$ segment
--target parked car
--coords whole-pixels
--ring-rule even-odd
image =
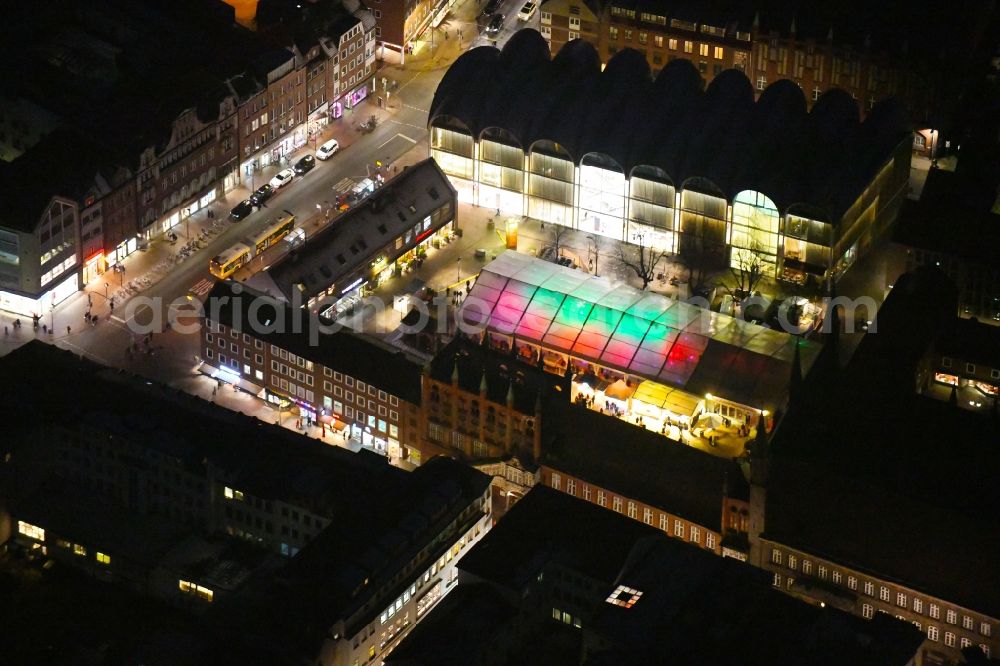
[[[250,200],[252,204],[259,207],[261,204],[272,196],[274,192],[274,188],[269,184],[265,184],[260,187],[251,195]]]
[[[230,211],[230,218],[235,221],[241,220],[250,214],[253,210],[254,205],[251,199],[248,199],[241,202]]]
[[[339,144],[335,139],[331,139],[320,146],[316,152],[316,158],[322,160],[326,160],[336,153],[339,149]]]
[[[290,167],[281,171],[272,178],[269,184],[275,190],[282,188],[293,180],[295,173]]]
[[[315,167],[315,159],[313,155],[310,154],[303,157],[294,164],[294,173],[300,175],[309,171]]]
[[[499,8],[502,3],[502,0],[490,0],[485,7],[481,15],[484,16],[492,15]]]
[[[517,17],[519,21],[529,21],[537,10],[537,3],[529,1],[525,3],[518,13]]]
[[[485,29],[485,33],[489,36],[496,36],[501,32],[504,26],[504,15],[500,14],[494,14]]]

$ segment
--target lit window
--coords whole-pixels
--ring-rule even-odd
[[[935,641],[939,641],[939,630],[936,626],[930,625],[927,630],[927,635],[929,640]]]
[[[873,606],[869,604],[864,604],[862,610],[862,614],[865,619],[871,619],[873,616]]]
[[[939,619],[940,615],[940,607],[936,604],[930,604],[929,611],[930,618]]]
[[[946,632],[944,640],[946,646],[950,647],[954,647],[956,643],[956,635],[951,632]]]
[[[901,592],[897,592],[896,604],[897,606],[906,608],[907,604],[907,599],[906,594]]]
[[[857,590],[857,585],[858,579],[854,576],[848,576],[848,585],[849,589],[853,590]]]
[[[880,586],[880,600],[887,602],[890,600],[890,589],[885,586]]]
[[[724,55],[724,51],[723,47],[716,46],[714,49],[714,59],[723,59]]]
[[[78,544],[74,544],[73,547],[74,554],[81,556],[86,556],[87,552],[86,548],[82,545]]]
[[[773,549],[771,555],[771,562],[774,564],[782,564],[782,552],[776,549]]]
[[[980,633],[984,636],[991,636],[991,625],[985,621],[980,624]]]
[[[606,600],[607,603],[625,608],[631,608],[641,597],[643,593],[633,588],[622,585],[618,585],[617,587]]]
[[[18,532],[26,537],[40,541],[45,541],[45,530],[42,528],[22,521],[18,521]]]
[[[709,44],[699,44],[699,55],[707,58],[709,51]]]
[[[864,584],[864,593],[869,596],[874,596],[874,584],[870,581],[866,581]]]
[[[98,563],[105,565],[110,565],[111,561],[111,557],[108,555],[101,552],[97,552],[95,556]]]
[[[917,613],[923,613],[923,600],[918,598],[913,598],[913,611]]]
[[[797,563],[797,556],[790,554],[788,558],[788,568],[792,569],[796,569]]]
[[[948,610],[946,613],[946,622],[949,624],[957,624],[957,613],[953,610]]]

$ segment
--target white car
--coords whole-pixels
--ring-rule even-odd
[[[339,144],[335,139],[331,139],[320,146],[316,152],[316,158],[322,160],[326,160],[336,153],[339,149]]]
[[[282,188],[294,179],[294,170],[289,168],[281,171],[272,178],[270,182],[271,187],[276,190]]]
[[[529,21],[537,10],[537,3],[528,1],[524,5],[518,13],[517,18],[520,21]]]

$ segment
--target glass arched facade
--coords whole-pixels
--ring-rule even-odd
[[[805,204],[792,204],[784,214],[766,193],[745,189],[730,200],[720,188],[706,178],[692,177],[677,186],[662,168],[640,164],[626,173],[618,161],[603,153],[588,153],[578,160],[563,146],[550,140],[539,140],[526,147],[505,128],[487,127],[476,137],[457,119],[443,115],[431,124],[431,153],[458,191],[460,201],[569,227],[621,241],[660,248],[714,268],[738,267],[742,256],[751,251],[764,260],[766,275],[801,283],[811,275],[821,279],[833,267],[835,245],[869,223],[862,213],[859,222],[838,231],[821,210]],[[851,250],[839,253],[851,257]]]
[[[651,166],[638,166],[631,171],[628,186],[626,241],[638,244],[641,239],[643,245],[671,252],[676,252],[675,225],[676,208],[675,204],[676,190],[667,174],[661,169]]]
[[[732,232],[730,238],[730,265],[735,268],[745,267],[747,260],[747,254],[751,253],[760,259],[766,266],[765,274],[774,275],[777,260],[779,244],[780,216],[776,206],[768,197],[756,191],[746,190],[738,193],[733,203],[732,220]]]
[[[542,140],[532,145],[528,159],[527,215],[543,221],[574,227],[574,185],[576,181],[576,170],[574,160],[570,154],[558,144],[550,141]]]
[[[584,156],[581,162],[579,178],[579,214],[577,228],[583,231],[621,240],[624,233],[626,182],[624,171],[612,158],[600,153],[591,153]]]
[[[492,126],[482,132],[479,143],[478,178],[478,204],[487,208],[497,208],[507,211],[522,213],[523,204],[524,168],[524,152],[518,140],[506,130]]]

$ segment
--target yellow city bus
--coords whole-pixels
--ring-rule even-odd
[[[226,279],[242,266],[248,262],[253,258],[254,254],[253,249],[242,243],[237,243],[223,252],[223,253],[211,259],[209,267],[210,273],[220,279]]]
[[[237,243],[210,261],[209,269],[212,275],[220,279],[226,279],[241,267],[289,234],[293,230],[295,218],[293,214],[286,210],[283,215],[259,233],[246,239],[241,243]]]
[[[293,230],[295,218],[291,212],[284,210],[284,215],[268,226],[265,230],[254,236],[247,238],[245,243],[255,249],[255,254],[259,254],[283,238]]]

